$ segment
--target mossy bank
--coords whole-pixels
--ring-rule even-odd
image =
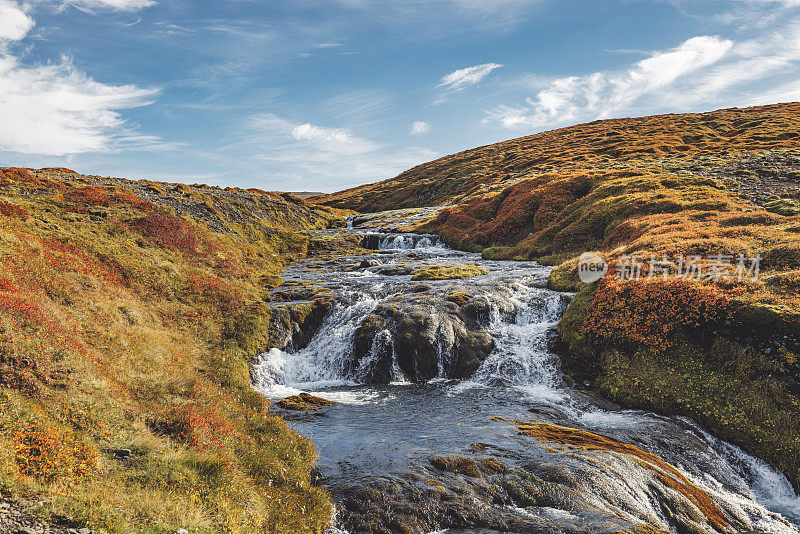
[[[65,169],[39,170],[0,168],[0,491],[4,499],[41,501],[35,513],[45,520],[54,515],[101,532],[162,532],[185,528],[192,532],[322,532],[330,522],[333,504],[326,491],[311,482],[316,449],[270,410],[270,402],[250,388],[250,358],[269,347],[303,342],[303,336],[324,313],[330,296],[310,293],[306,303],[296,304],[290,285],[283,305],[279,291],[272,298],[268,291],[281,283],[281,267],[299,257],[345,253],[357,249],[357,242],[318,238],[304,230],[345,224],[342,211],[310,205],[292,195],[81,175]]]

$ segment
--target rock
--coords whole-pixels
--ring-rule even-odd
[[[442,375],[448,378],[462,379],[471,375],[494,348],[494,340],[475,319],[477,312],[466,313],[464,308],[433,293],[417,293],[413,288],[411,294],[401,295],[384,303],[362,321],[354,336],[353,360],[349,370],[355,379],[370,383],[387,383],[392,380],[396,363],[406,379],[416,382],[423,382]],[[488,307],[483,320],[488,325]]]
[[[175,529],[174,534],[189,534],[189,532],[188,530],[183,528],[180,528],[176,530]]]
[[[30,527],[20,527],[16,532],[16,534],[37,534],[36,530]]]
[[[93,534],[93,532],[91,529],[84,527],[78,529],[78,534]]]
[[[280,407],[284,409],[299,411],[316,411],[325,406],[334,406],[338,403],[323,398],[314,396],[304,392],[298,395],[288,397],[277,402],[276,404]]]

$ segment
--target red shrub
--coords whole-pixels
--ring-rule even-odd
[[[127,223],[134,229],[157,246],[179,252],[185,255],[194,257],[207,256],[215,252],[217,247],[208,234],[184,220],[164,213],[154,212]]]
[[[54,429],[35,422],[27,422],[19,425],[14,431],[12,436],[14,444],[15,460],[21,473],[47,482],[54,482],[63,481],[64,477],[74,478],[82,478],[97,468],[97,453],[83,443]]]
[[[66,201],[76,204],[79,211],[86,211],[81,209],[90,206],[101,206],[105,207],[115,205],[127,205],[145,211],[149,211],[154,209],[154,205],[141,199],[127,191],[109,191],[105,189],[93,186],[82,187],[65,192],[63,196]]]
[[[149,417],[146,422],[149,428],[155,433],[185,444],[202,451],[224,446],[224,439],[237,433],[235,427],[212,408],[193,405],[187,405],[166,410]]]
[[[229,314],[241,308],[243,304],[243,297],[241,289],[239,286],[232,284],[217,276],[206,276],[200,273],[193,273],[188,276],[185,292],[198,298],[225,314]]]
[[[667,348],[673,345],[675,334],[705,325],[721,321],[732,312],[732,304],[719,288],[692,280],[676,279],[661,279],[621,281],[607,278],[599,284],[583,326],[585,333],[612,341],[641,343],[655,349]]]
[[[6,202],[0,202],[0,212],[3,216],[12,217],[18,218],[22,220],[27,220],[29,215],[27,211],[20,207],[10,203]]]
[[[4,171],[0,171],[0,185],[18,185],[30,189],[39,190],[62,189],[66,186],[60,182],[58,182],[42,177],[38,177],[31,173],[29,169],[23,168],[16,168],[12,167]]]

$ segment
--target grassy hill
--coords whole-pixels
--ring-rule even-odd
[[[39,502],[30,512],[40,517],[66,517],[72,524],[115,532],[166,532],[185,527],[193,532],[320,532],[330,521],[333,506],[327,492],[311,483],[310,472],[317,454],[312,443],[291,431],[283,420],[269,413],[267,400],[250,389],[249,358],[281,341],[270,337],[286,331],[287,314],[301,321],[304,308],[276,316],[267,291],[281,282],[280,271],[285,262],[314,253],[317,243],[301,231],[344,223],[340,212],[331,208],[308,205],[293,195],[79,175],[66,169],[0,168],[0,497],[7,502]]]
[[[729,109],[699,114],[663,115],[648,117],[604,120],[541,133],[464,151],[417,166],[393,178],[353,188],[316,199],[324,204],[366,212],[425,206],[452,204],[475,195],[498,193],[514,183],[551,171],[597,169],[628,164],[638,166],[645,163],[660,166],[667,161],[714,160],[739,154],[779,149],[796,148],[800,142],[800,125],[797,120],[800,102],[744,109]]]
[[[549,280],[552,288],[579,292],[559,326],[563,368],[578,383],[588,382],[596,391],[620,404],[693,417],[714,432],[780,467],[800,490],[800,169],[800,103],[700,113],[598,121],[477,148],[415,167],[395,178],[315,199],[322,204],[362,211],[438,205],[447,207],[409,229],[437,233],[450,245],[497,259],[533,259],[556,266]],[[611,268],[602,280],[589,284],[580,283],[576,270],[578,254],[592,250],[607,258]],[[632,263],[636,257],[644,276],[633,280],[618,280],[619,271]],[[747,267],[760,257],[758,278],[737,276],[739,257]],[[695,270],[689,275],[686,262],[696,256]],[[656,276],[648,277],[651,265],[657,265]]]

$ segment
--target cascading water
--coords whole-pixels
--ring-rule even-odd
[[[800,522],[800,501],[783,475],[735,447],[715,439],[687,419],[614,408],[563,384],[558,357],[547,350],[555,327],[571,297],[543,288],[548,270],[531,262],[495,262],[447,249],[431,236],[372,233],[363,238],[379,252],[366,259],[299,263],[285,274],[287,280],[310,282],[329,289],[335,297],[333,307],[308,346],[293,352],[271,349],[253,369],[255,387],[273,399],[305,391],[342,403],[322,416],[294,416],[297,427],[320,447],[320,472],[339,503],[340,528],[382,532],[368,522],[400,521],[402,526],[385,528],[420,532],[481,526],[481,531],[558,532],[622,531],[643,522],[667,529],[721,531],[694,521],[685,501],[639,462],[613,455],[557,454],[547,445],[517,434],[512,425],[490,420],[494,416],[520,420],[536,420],[598,433],[648,451],[675,466],[691,487],[702,488],[737,526],[755,532],[798,532],[778,514]],[[432,458],[456,454],[483,459],[488,454],[506,466],[504,474],[476,479],[431,468]],[[413,282],[409,273],[421,265],[478,262],[491,273],[464,280]],[[513,484],[530,485],[528,476],[540,481],[539,497],[527,499]],[[478,335],[491,335],[492,345],[486,354],[464,344]],[[355,361],[357,337],[369,331],[369,348]],[[471,369],[469,376],[454,380],[460,369]],[[387,321],[368,331],[363,323]],[[418,330],[418,335],[408,335],[409,324]],[[478,361],[475,370],[463,362]],[[378,498],[381,505],[367,505]]]

